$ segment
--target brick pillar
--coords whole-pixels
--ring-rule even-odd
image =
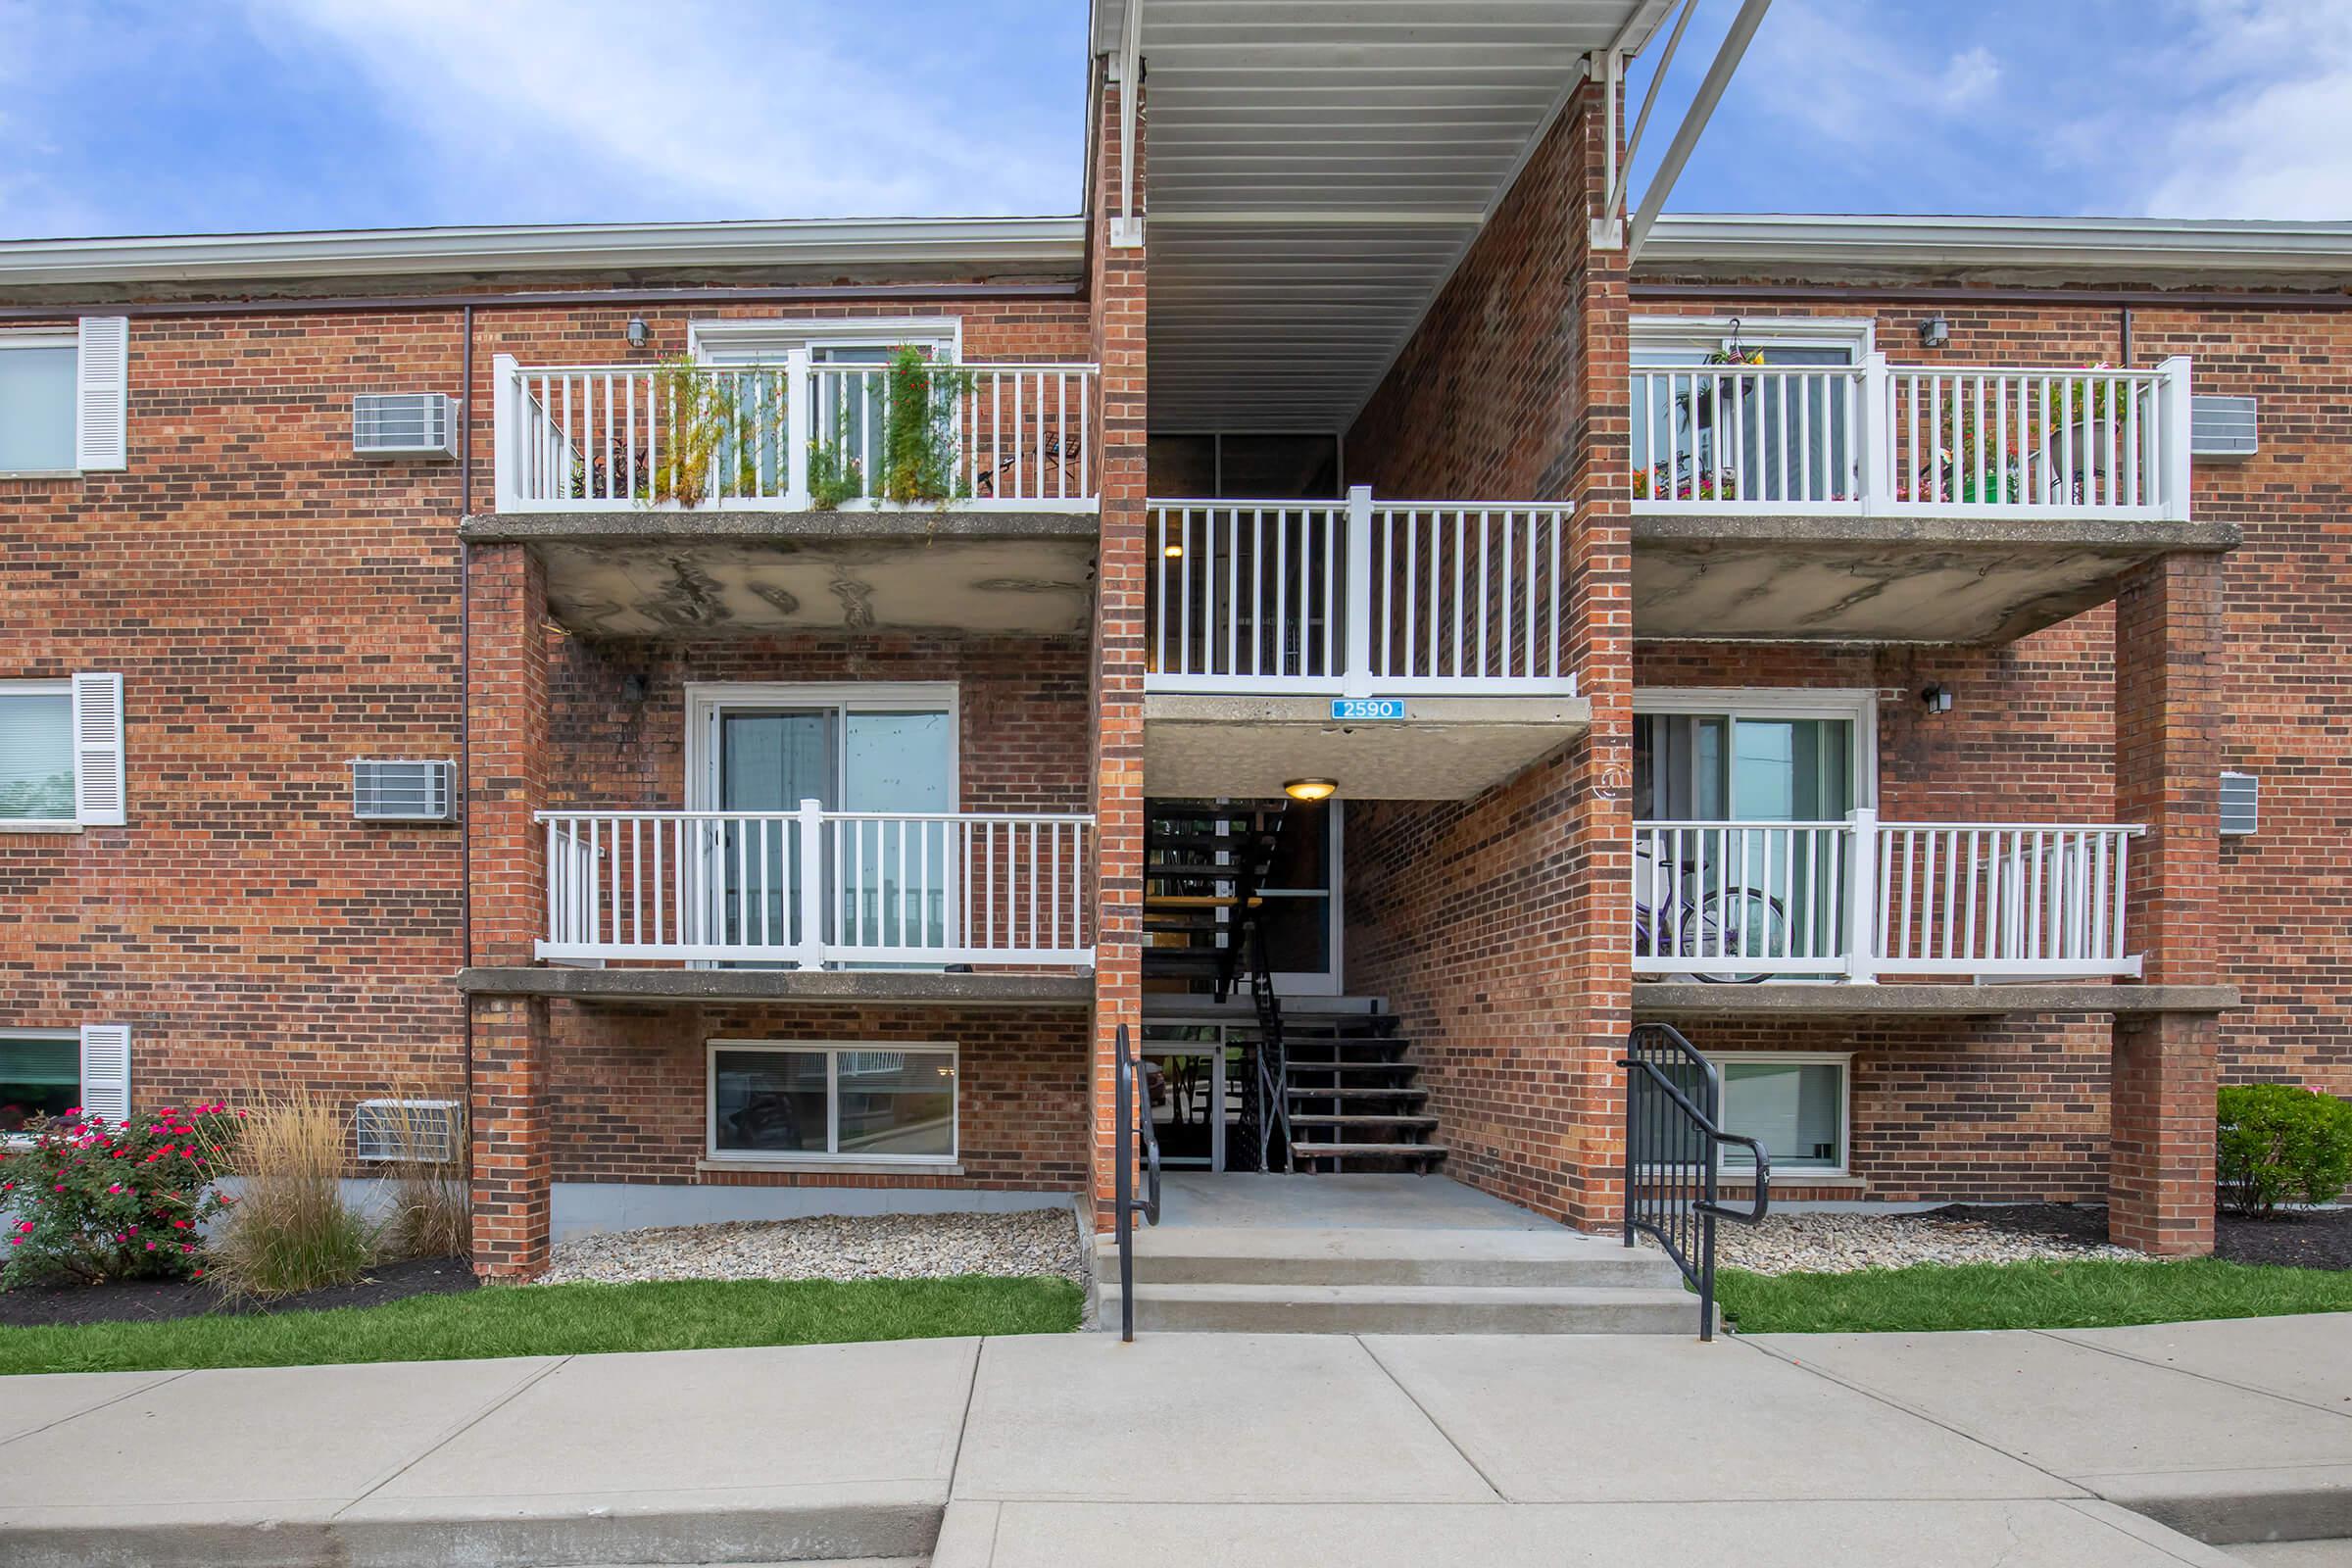
[[[551,1171],[548,1106],[549,1017],[545,1000],[525,997],[475,996],[469,1013],[471,1060],[471,1214],[473,1264],[478,1276],[527,1280],[543,1271],[549,1258]]]
[[[1606,191],[1607,139],[1604,84],[1590,80],[1578,92],[1574,109],[1582,149],[1585,203],[1563,214],[1579,305],[1570,360],[1577,397],[1571,419],[1569,496],[1577,505],[1567,539],[1569,642],[1582,695],[1592,703],[1591,729],[1571,751],[1565,806],[1573,865],[1566,914],[1565,1039],[1573,1121],[1562,1178],[1572,1221],[1591,1228],[1618,1223],[1622,1206],[1623,1120],[1622,1054],[1631,1011],[1632,778],[1632,668],[1629,310],[1625,251],[1592,248],[1589,220],[1600,214]]]
[[[1091,1078],[1094,1136],[1091,1169],[1098,1229],[1110,1229],[1114,1180],[1114,1087],[1111,1065],[1118,1026],[1140,1033],[1143,831],[1143,701],[1146,562],[1146,251],[1108,246],[1109,221],[1120,196],[1120,85],[1107,85],[1101,96],[1091,267],[1094,355],[1101,367],[1098,437],[1102,499],[1095,638],[1097,908],[1098,918],[1094,1052]],[[1135,200],[1143,204],[1143,115],[1140,106],[1136,121]]]
[[[521,544],[475,546],[466,570],[471,641],[467,676],[469,742],[466,770],[471,934],[470,967],[528,966],[544,920],[544,837],[531,815],[544,797],[549,710],[544,568]],[[545,1266],[549,1233],[548,1008],[543,1000],[476,994],[469,1008],[471,1174],[475,1268],[483,1276],[527,1277]]]
[[[2145,956],[2143,977],[2149,984],[2205,985],[2217,980],[2218,798],[2223,568],[2218,555],[2173,554],[2134,569],[2118,590],[2116,642],[2116,800],[2120,820],[2144,823],[2148,831],[2132,845],[2126,913],[2131,945]],[[2213,1246],[2215,1101],[2219,1019],[2211,1013],[2119,1015],[2112,1030],[2110,1229],[2114,1241],[2157,1254],[2205,1254]]]

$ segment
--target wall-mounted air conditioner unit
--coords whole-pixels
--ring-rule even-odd
[[[454,818],[454,764],[448,760],[365,759],[352,761],[354,817],[368,821],[448,821]]]
[[[2259,776],[2246,772],[2223,771],[2220,776],[2218,833],[2223,836],[2251,836],[2257,831],[2259,823]]]
[[[454,457],[457,451],[457,424],[454,399],[443,393],[360,393],[353,397],[353,444],[356,455],[372,457],[424,455]]]
[[[2252,457],[2258,452],[2257,402],[2256,397],[2196,394],[2191,397],[2191,457],[2211,459],[2239,459]]]
[[[353,1115],[357,1159],[370,1163],[449,1164],[457,1161],[459,1118],[455,1102],[419,1100],[371,1100],[359,1102]]]

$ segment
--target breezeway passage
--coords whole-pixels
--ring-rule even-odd
[[[1424,1336],[1079,1335],[485,1362],[19,1378],[0,1385],[0,1518],[13,1567],[61,1568],[109,1552],[154,1564],[250,1565],[329,1559],[356,1567],[921,1558],[940,1568],[1027,1568],[1075,1562],[1412,1565],[1738,1560],[1767,1568],[2226,1568],[2214,1542],[2352,1535],[2352,1346],[2342,1317],[2309,1317],[2051,1334],[1768,1337],[1704,1346],[1670,1336]]]

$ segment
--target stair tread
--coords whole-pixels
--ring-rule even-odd
[[[1695,1306],[1695,1299],[1680,1286],[1626,1284],[1556,1286],[1271,1283],[1266,1284],[1137,1282],[1137,1299],[1281,1302],[1286,1300],[1407,1304],[1441,1301],[1464,1303],[1594,1305],[1669,1303],[1685,1307]],[[1116,1300],[1120,1289],[1115,1276],[1102,1282],[1103,1298]]]
[[[1288,1118],[1294,1125],[1330,1126],[1357,1126],[1435,1127],[1439,1119],[1431,1116],[1397,1114],[1339,1113],[1312,1114],[1293,1111]]]
[[[1409,1099],[1426,1100],[1430,1092],[1424,1089],[1399,1087],[1348,1087],[1344,1086],[1319,1088],[1286,1085],[1286,1093],[1294,1099],[1331,1100]]]
[[[1418,1072],[1418,1065],[1407,1061],[1353,1061],[1335,1059],[1286,1057],[1286,1065],[1289,1070],[1312,1072],[1397,1071]]]
[[[1394,1144],[1372,1143],[1350,1144],[1326,1144],[1295,1141],[1291,1147],[1293,1154],[1303,1157],[1408,1157],[1445,1158],[1449,1152],[1445,1146],[1418,1144]]]

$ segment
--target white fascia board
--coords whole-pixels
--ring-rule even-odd
[[[521,225],[0,241],[0,288],[59,283],[227,280],[493,271],[514,272],[662,268],[950,264],[1075,269],[1083,265],[1084,220],[1076,217],[1032,218],[748,220],[693,223]]]
[[[2352,224],[2280,221],[2067,218],[1895,217],[1834,215],[1668,215],[1657,220],[1637,270],[1654,271],[1693,266],[1840,266],[2093,269],[2278,273],[2352,270]]]

